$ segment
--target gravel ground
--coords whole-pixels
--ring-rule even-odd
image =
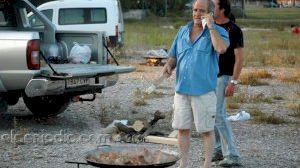
[[[145,119],[150,120],[156,110],[166,113],[167,118],[158,122],[156,129],[167,134],[172,131],[170,126],[174,91],[174,75],[169,79],[163,82],[156,92],[160,97],[147,99],[145,101],[147,105],[137,106],[136,101],[142,99],[136,95],[137,89],[144,90],[149,87],[152,80],[158,77],[162,67],[156,67],[144,66],[136,63],[140,61],[131,61],[132,64],[137,67],[137,71],[133,73],[121,75],[119,81],[115,86],[105,89],[102,94],[98,94],[97,98],[94,102],[74,103],[63,113],[55,117],[48,119],[41,119],[33,117],[25,106],[22,100],[16,105],[10,107],[7,113],[1,114],[0,121],[0,168],[10,167],[15,168],[22,167],[41,167],[45,168],[60,167],[66,167],[75,168],[77,165],[67,164],[64,161],[77,161],[84,162],[84,157],[86,152],[95,148],[105,142],[106,138],[101,134],[103,129],[112,121],[116,119],[127,119],[131,123],[137,119]],[[267,81],[271,84],[269,86],[251,87],[240,86],[240,91],[247,89],[249,93],[262,93],[267,96],[275,93],[283,97],[285,100],[275,100],[271,103],[243,104],[239,110],[255,107],[261,109],[267,113],[274,114],[283,118],[288,122],[278,125],[258,123],[254,125],[251,120],[242,122],[232,122],[232,126],[236,137],[236,142],[242,156],[242,161],[243,167],[250,168],[269,168],[273,167],[284,168],[282,167],[294,168],[299,167],[300,163],[299,157],[300,151],[299,118],[291,117],[292,111],[286,108],[286,104],[291,102],[291,96],[296,90],[299,94],[300,87],[299,84],[286,84],[280,83],[275,77]],[[191,143],[191,167],[198,167],[203,161],[203,156],[202,141],[193,129]],[[177,151],[176,147],[172,146],[142,143],[137,145],[143,145],[150,148],[164,149],[166,150]],[[275,74],[282,69],[271,69]],[[240,111],[234,109],[231,114]],[[92,167],[90,166],[82,165],[79,167]],[[178,167],[178,162],[177,164],[171,167]]]

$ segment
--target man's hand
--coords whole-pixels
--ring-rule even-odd
[[[167,61],[162,70],[162,76],[170,77],[172,74],[173,69],[176,67],[176,58],[170,57]]]
[[[226,86],[225,91],[225,95],[226,97],[231,96],[233,96],[234,92],[234,84],[232,83],[230,83]]]
[[[213,15],[210,13],[206,14],[203,16],[205,17],[208,28],[212,28],[212,26],[214,22]]]
[[[165,64],[165,65],[162,70],[162,75],[168,77],[170,77],[172,74],[172,69],[173,71],[172,67],[168,64]]]

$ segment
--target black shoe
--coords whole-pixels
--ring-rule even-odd
[[[241,166],[241,163],[240,158],[227,158],[223,159],[223,160],[219,162],[219,166],[225,167],[240,166]]]
[[[212,158],[212,162],[216,162],[217,161],[223,160],[224,158],[222,154],[223,153],[218,152],[214,152]]]

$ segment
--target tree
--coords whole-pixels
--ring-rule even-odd
[[[297,0],[292,0],[292,6],[295,7],[296,3],[295,1]]]

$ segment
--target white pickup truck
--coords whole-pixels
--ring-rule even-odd
[[[118,79],[117,74],[133,72],[136,68],[125,66],[120,66],[107,64],[107,52],[103,46],[105,42],[102,32],[60,31],[56,31],[55,26],[33,5],[27,0],[1,0],[0,3],[0,112],[6,111],[8,105],[13,105],[17,103],[20,97],[23,97],[24,102],[29,109],[34,115],[41,116],[53,116],[62,112],[67,108],[73,97],[85,94],[93,94],[92,101],[95,97],[95,93],[101,93],[103,88],[114,85]],[[91,61],[94,64],[71,64],[66,61],[74,42],[87,45],[91,48]],[[30,26],[27,16],[28,12],[32,12],[41,20],[44,25],[43,29],[36,29]]]

